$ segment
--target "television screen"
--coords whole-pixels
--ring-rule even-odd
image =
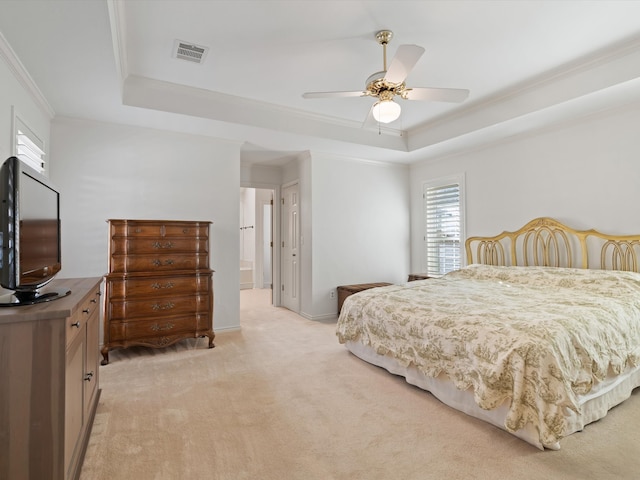
[[[22,171],[19,194],[20,202],[19,247],[20,269],[20,285],[37,285],[44,279],[57,273],[60,269],[60,265],[58,237],[58,193]]]

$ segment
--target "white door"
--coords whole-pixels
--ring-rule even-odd
[[[299,290],[300,286],[299,271],[300,273],[299,242],[300,235],[299,232],[299,185],[296,183],[283,188],[282,193],[282,209],[281,262],[282,266],[281,273],[281,302],[282,306],[295,312],[299,312],[300,306]]]

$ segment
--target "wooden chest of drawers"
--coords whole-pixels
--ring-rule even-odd
[[[106,292],[103,356],[102,365],[108,364],[108,352],[112,349],[140,345],[159,348],[170,345],[182,339],[205,336],[209,337],[209,348],[214,347],[213,316],[213,288],[212,271],[209,267],[209,222],[142,220],[109,220],[109,272],[106,278]]]

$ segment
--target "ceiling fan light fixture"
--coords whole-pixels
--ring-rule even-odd
[[[364,90],[354,91],[308,92],[303,94],[303,98],[331,98],[354,97],[368,97],[375,98],[376,102],[370,110],[365,125],[372,116],[379,123],[390,123],[398,119],[401,113],[401,106],[394,102],[394,97],[410,100],[434,101],[459,103],[465,100],[469,94],[468,90],[449,88],[415,87],[407,88],[405,82],[407,77],[426,49],[417,45],[400,45],[389,65],[387,67],[386,48],[394,34],[389,30],[383,30],[376,33],[376,39],[383,48],[383,69],[369,76],[366,81]]]
[[[400,115],[401,111],[401,106],[392,100],[380,100],[374,104],[372,112],[373,116],[375,120],[381,123],[389,123],[394,121],[398,119]]]

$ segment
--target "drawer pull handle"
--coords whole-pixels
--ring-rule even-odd
[[[158,324],[159,323],[153,324],[150,328],[151,330],[156,332],[166,330],[171,330],[175,325],[169,322],[165,323],[167,324],[162,325]]]
[[[95,303],[93,304],[97,303],[97,299],[93,299],[89,302],[91,303]]]
[[[164,285],[162,285],[158,283],[153,283],[150,287],[157,290],[162,289],[170,289],[174,287],[174,283],[172,282],[168,282]]]
[[[158,267],[162,265],[170,265],[174,264],[174,260],[170,259],[168,259],[163,262],[161,260],[157,259],[156,259],[152,261],[153,265],[157,266]]]
[[[80,328],[81,325],[79,321],[75,321],[77,322],[71,324],[72,327],[75,327]]]
[[[161,242],[157,241],[155,242],[153,242],[152,247],[156,249],[166,249],[164,248],[170,249],[174,247],[176,245],[172,242],[167,242],[163,244]]]
[[[155,310],[168,310],[174,308],[175,306],[176,305],[171,302],[165,303],[167,304],[162,305],[159,303],[152,305],[152,309]]]
[[[90,313],[90,309],[86,308],[88,309],[83,309],[82,311],[83,313],[88,314]]]
[[[94,375],[93,371],[88,373],[87,373],[84,378],[85,381],[91,381],[91,380]]]

